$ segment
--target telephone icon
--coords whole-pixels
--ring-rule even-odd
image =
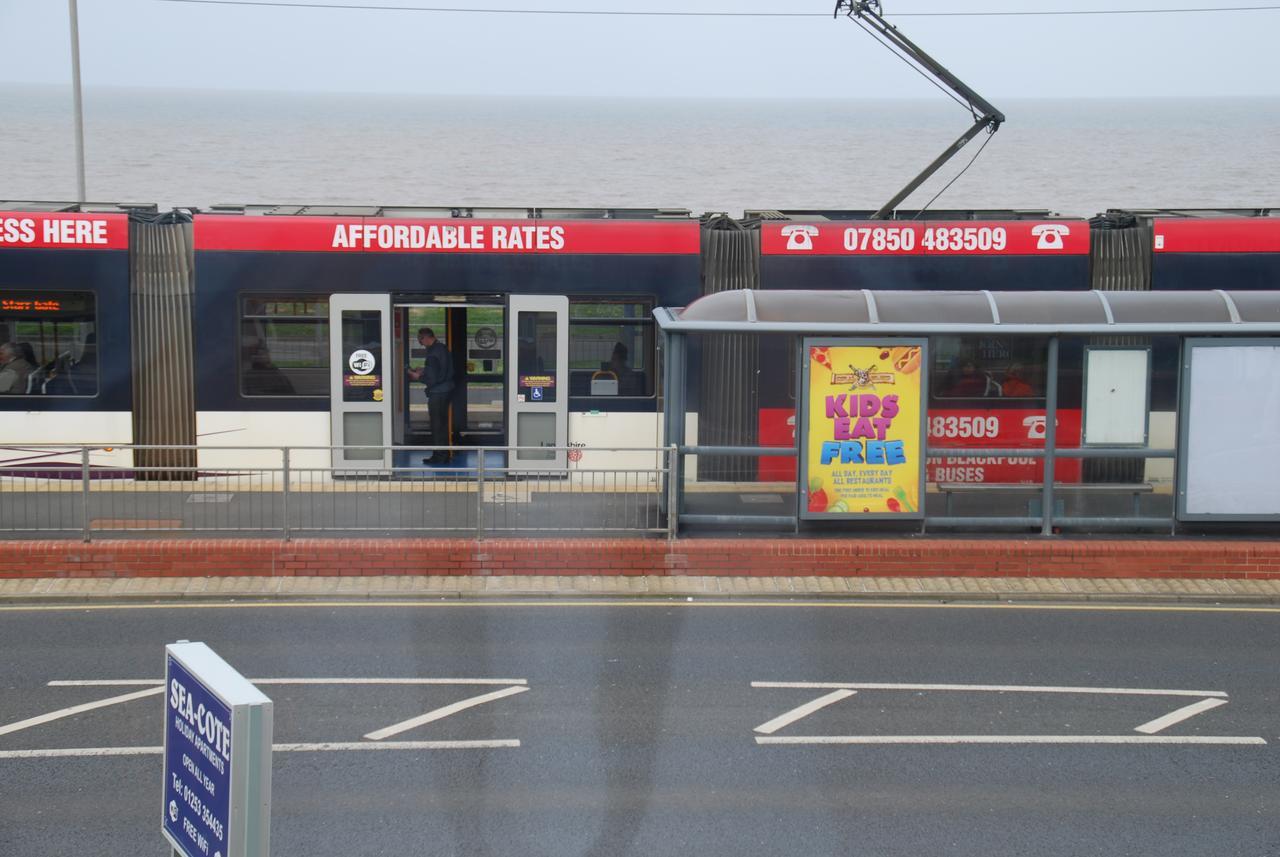
[[[1070,235],[1071,230],[1068,226],[1061,224],[1040,224],[1032,227],[1031,234],[1038,238],[1037,250],[1064,250],[1063,236]]]
[[[781,228],[781,235],[788,238],[786,249],[793,251],[809,251],[813,249],[813,237],[820,235],[819,230],[816,226],[808,225],[788,225]]]
[[[1046,439],[1047,434],[1046,429],[1047,420],[1046,416],[1030,416],[1023,419],[1022,424],[1027,430],[1027,439]]]

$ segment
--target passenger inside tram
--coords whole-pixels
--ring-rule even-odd
[[[36,369],[33,350],[30,345],[24,343],[26,347],[11,341],[0,345],[0,394],[19,395],[27,393],[28,379]],[[31,360],[26,356],[31,354]]]

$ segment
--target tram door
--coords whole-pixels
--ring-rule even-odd
[[[333,468],[348,471],[390,468],[392,438],[390,357],[391,353],[391,313],[390,296],[386,294],[333,294],[330,301],[331,407],[331,443],[334,447],[362,446],[371,448],[333,450]]]
[[[508,410],[508,438],[511,446],[533,448],[513,452],[509,466],[515,469],[555,471],[567,469],[568,373],[568,297],[561,296],[511,295],[508,300],[508,366],[510,374]]]
[[[478,447],[501,447],[506,445],[505,392],[505,306],[501,296],[469,296],[465,303],[456,301],[425,303],[420,295],[398,299],[393,308],[393,339],[396,345],[392,373],[393,441],[396,446],[425,446],[446,442],[455,447],[455,462],[468,463],[471,457],[457,458],[462,449]],[[455,388],[451,403],[451,437],[443,441],[432,437],[429,405],[423,384],[409,380],[405,370],[424,367],[426,353],[417,340],[418,330],[429,327],[450,352],[453,360]]]

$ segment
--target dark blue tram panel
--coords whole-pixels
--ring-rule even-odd
[[[1280,286],[1280,217],[1200,217],[1166,218],[1157,217],[1152,220],[1152,290],[1202,290],[1215,288],[1237,290],[1274,289]]]
[[[1090,234],[1087,220],[1046,219],[987,221],[891,221],[835,220],[783,222],[771,221],[761,224],[761,287],[768,289],[986,290],[1081,290],[1090,288]]]
[[[0,343],[13,343],[21,352],[9,373],[0,369],[0,411],[27,412],[21,420],[5,422],[22,435],[0,430],[0,441],[110,442],[129,443],[132,439],[129,236],[128,215],[117,213],[97,213],[0,211]],[[99,421],[69,421],[56,412],[101,412]],[[54,412],[39,425],[45,412]]]

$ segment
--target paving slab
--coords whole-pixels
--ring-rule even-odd
[[[1074,578],[883,578],[678,576],[529,576],[497,575],[486,577],[455,576],[283,577],[84,579],[12,579],[0,581],[0,604],[205,600],[250,599],[273,600],[384,600],[453,597],[484,599],[498,597],[659,597],[812,599],[1012,601],[1230,603],[1280,604],[1280,580],[1133,580]]]

